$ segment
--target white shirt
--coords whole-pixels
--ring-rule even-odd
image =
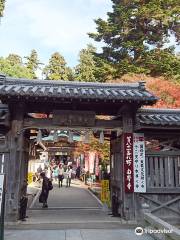
[[[66,172],[68,178],[71,178],[72,176],[72,169],[67,169]]]
[[[49,169],[48,168],[45,172],[45,174],[47,178],[51,178],[51,170]]]

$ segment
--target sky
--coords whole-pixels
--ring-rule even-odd
[[[57,51],[61,53],[65,58],[69,66],[74,67],[78,62],[78,54],[81,49],[86,47],[87,44],[92,43],[100,50],[100,45],[88,37],[87,32],[96,32],[96,25],[93,20],[100,17],[106,20],[106,13],[111,10],[111,0],[6,0],[4,16],[1,20],[0,29],[0,56],[6,57],[10,53],[15,53],[23,57],[29,55],[31,50],[33,49],[37,50],[40,61],[46,64],[52,54]]]

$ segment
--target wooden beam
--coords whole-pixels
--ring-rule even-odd
[[[180,194],[180,187],[148,187],[146,193],[149,194]]]
[[[146,151],[146,156],[180,156],[180,150],[176,150],[178,151],[158,151],[160,152],[156,151]]]
[[[58,128],[67,129],[71,129],[69,128],[76,129],[85,129],[83,128],[92,129],[90,128],[95,129],[117,129],[121,128],[122,124],[122,122],[118,120],[103,120],[97,119],[95,120],[95,124],[93,127],[77,126],[62,126],[57,124],[53,124],[53,119],[43,118],[45,119],[39,119],[25,118],[24,121],[24,128],[29,128],[34,129],[38,128],[43,129],[60,129]]]
[[[140,194],[140,196],[160,206],[154,208],[154,209],[151,210],[151,213],[159,210],[163,208],[165,208],[171,211],[176,213],[176,214],[180,215],[180,212],[176,209],[172,207],[168,206],[169,205],[170,205],[175,202],[177,202],[180,198],[180,197],[175,198],[167,202],[163,203],[155,199],[153,199],[144,194]]]

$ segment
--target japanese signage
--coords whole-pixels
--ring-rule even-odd
[[[3,202],[4,187],[4,174],[0,174],[0,216],[1,218],[1,214]]]
[[[95,122],[95,113],[91,111],[79,111],[61,110],[54,110],[53,113],[53,124],[57,124],[63,126],[94,126]]]
[[[145,153],[145,147],[144,134],[140,133],[133,133],[135,134],[129,133],[125,133],[124,136],[124,175],[125,191],[126,193],[141,192],[146,192],[146,184]]]
[[[134,154],[133,152],[134,158],[134,192],[146,192],[146,183],[145,166],[145,149],[144,134],[140,133],[134,133]]]
[[[110,201],[110,197],[109,184],[109,180],[102,180],[101,183],[101,200],[103,203],[107,203],[109,206]]]
[[[133,193],[134,191],[134,185],[133,168],[133,134],[131,133],[125,133],[124,136],[124,174],[125,192],[128,193]]]

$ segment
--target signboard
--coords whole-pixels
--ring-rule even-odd
[[[32,183],[33,181],[33,173],[32,172],[28,172],[28,184]]]
[[[145,149],[144,134],[142,133],[134,133],[134,170],[134,192],[146,192],[146,184],[145,159]]]
[[[54,110],[53,113],[53,124],[57,124],[63,126],[94,126],[95,124],[95,113],[91,111],[79,111],[61,110]]]
[[[134,191],[134,181],[133,172],[134,174],[133,167],[133,134],[131,133],[124,133],[124,174],[125,192],[128,193],[133,193]]]
[[[109,184],[109,180],[102,180],[101,183],[101,200],[103,203],[107,203],[109,206],[110,201],[110,197]]]

